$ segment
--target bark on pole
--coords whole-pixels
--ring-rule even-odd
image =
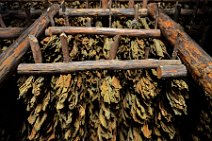
[[[44,74],[67,73],[65,74],[70,73],[76,71],[98,70],[119,70],[138,69],[147,69],[156,68],[160,66],[169,65],[180,65],[182,61],[178,60],[163,60],[151,59],[147,59],[145,60],[108,60],[88,61],[78,61],[67,63],[44,63],[24,64],[20,64],[17,69],[18,74]]]
[[[39,43],[39,42],[35,36],[33,35],[29,35],[28,37],[31,49],[35,63],[42,63],[42,56],[41,49]]]
[[[67,8],[65,12],[62,11],[62,8],[59,12],[59,15],[67,14],[65,15],[70,16],[109,16],[110,12],[113,16],[134,16],[135,10],[134,12],[134,8],[118,8],[104,9],[100,8],[96,9],[98,8],[88,9],[77,9]],[[146,8],[142,8],[138,10],[138,15],[141,17],[145,17],[149,14],[147,14],[147,10]]]
[[[21,60],[23,56],[27,51],[29,49],[29,45],[28,36],[30,34],[35,36],[36,37],[40,35],[44,30],[50,21],[49,16],[54,16],[59,10],[59,5],[55,4],[54,4],[43,14],[26,30],[22,33],[18,39],[11,45],[10,46],[5,52],[0,55],[0,86],[7,78],[13,74]]]
[[[187,76],[187,70],[185,66],[186,65],[180,64],[182,65],[169,65],[159,66],[157,69],[157,75],[158,79],[165,78],[174,78],[183,77]]]
[[[184,32],[182,27],[176,23],[168,16],[161,10],[159,10],[158,21],[158,25],[166,39],[174,46],[176,44],[178,33],[180,34],[179,41],[180,39],[180,43],[178,47],[178,52],[179,56],[185,65],[186,65],[187,69],[193,78],[208,95],[212,96],[212,58],[194,41]],[[155,18],[156,12],[156,4],[149,4],[148,7],[148,11],[150,15],[154,18]]]
[[[15,38],[20,36],[24,29],[25,28],[15,27],[8,27],[4,28],[0,28],[0,38]]]
[[[45,35],[47,36],[56,34],[60,34],[64,32],[66,34],[88,34],[105,35],[112,35],[112,36],[116,35],[131,36],[148,37],[160,37],[160,30],[158,29],[122,29],[110,28],[106,28],[88,27],[78,27],[64,26],[62,27],[49,27],[49,28],[45,30]]]

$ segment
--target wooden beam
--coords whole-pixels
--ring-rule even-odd
[[[119,45],[120,38],[121,36],[120,35],[116,35],[114,38],[114,41],[111,45],[111,49],[109,51],[109,55],[108,59],[111,60],[116,58],[117,52]]]
[[[15,27],[9,27],[5,28],[0,28],[0,38],[16,38],[20,36],[24,29],[25,28]]]
[[[42,63],[42,56],[40,47],[39,43],[37,39],[34,35],[29,35],[28,37],[31,49],[35,63]]]
[[[65,33],[62,33],[60,36],[61,48],[62,46],[63,60],[65,62],[70,62],[71,60],[68,47],[68,38]]]
[[[162,65],[176,65],[181,64],[181,60],[160,60],[149,59],[145,60],[122,60],[124,61],[118,60],[109,60],[89,61],[79,61],[67,63],[46,63],[26,64],[20,64],[17,69],[18,74],[42,74],[67,73],[65,74],[70,73],[75,71],[79,71],[98,70],[119,70],[138,69],[147,69],[156,68]]]
[[[90,34],[107,35],[111,35],[116,36],[114,35],[132,36],[149,37],[160,37],[161,34],[159,29],[124,29],[110,28],[106,28],[88,27],[78,27],[65,26],[61,27],[49,27],[49,28],[45,30],[45,35],[47,36],[56,34],[60,34],[64,32],[64,33],[69,34]]]
[[[157,69],[157,75],[158,79],[165,78],[176,78],[183,77],[187,76],[187,70],[185,66],[186,65],[180,64],[182,65],[169,65],[159,66]]]
[[[110,9],[101,9],[97,8],[89,9],[75,9],[67,8],[65,12],[61,11],[63,10],[61,9],[60,8],[59,15],[63,15],[65,14],[69,16],[109,16],[110,12],[113,16],[134,16],[134,8],[111,8],[111,12]],[[148,9],[139,9],[138,11],[138,15],[141,17],[146,17],[148,15],[147,10]]]
[[[184,32],[183,28],[178,24],[176,23],[168,16],[161,10],[159,10],[159,14],[158,17],[157,15],[159,28],[161,29],[162,33],[167,40],[174,46],[177,42],[177,38],[179,38],[178,54],[180,58],[186,66],[189,72],[193,78],[202,88],[208,95],[212,96],[212,59],[195,41],[190,38],[188,34]],[[156,17],[156,4],[149,4],[148,7],[149,14],[154,18]],[[180,35],[179,37],[177,36]]]
[[[29,35],[33,35],[36,37],[40,35],[48,24],[49,24],[50,20],[49,21],[49,16],[52,15],[52,16],[58,13],[59,7],[59,5],[55,4],[54,4],[31,25],[28,29],[24,31],[16,41],[11,45],[8,48],[5,52],[0,55],[0,86],[7,78],[13,74],[21,60],[23,56],[27,51],[29,48],[28,34]]]

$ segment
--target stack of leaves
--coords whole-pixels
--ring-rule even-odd
[[[83,140],[97,140],[102,141],[109,140],[113,141],[118,140],[135,140],[139,141],[144,140],[171,140],[178,137],[175,117],[187,114],[187,109],[186,100],[189,95],[189,88],[184,80],[178,79],[158,80],[155,74],[155,70],[140,70],[133,70],[119,71],[121,70],[108,71],[104,70],[100,71],[94,71],[74,72],[70,74],[64,75],[28,76],[20,76],[18,83],[20,92],[18,97],[23,100],[26,106],[27,117],[20,133],[20,138],[24,140],[28,139],[31,140],[72,140],[76,141]],[[115,40],[111,37],[98,35],[68,35],[70,57],[72,61],[97,60],[106,59],[111,48],[111,43]],[[145,47],[150,47],[150,58],[163,58],[168,57],[165,46],[160,39],[160,43],[157,47],[162,51],[163,56],[159,55],[155,49],[154,41],[151,39],[145,39],[138,37],[121,37],[117,54],[116,59],[122,60],[143,59]],[[60,41],[58,36],[50,36],[41,40],[42,53],[44,62],[52,63],[53,62],[62,62],[63,58],[62,54]],[[119,18],[111,23],[114,28],[132,28],[131,24],[133,19],[131,19],[125,24],[126,18]],[[80,26],[85,26],[86,22],[86,18],[81,17],[73,20],[71,25]],[[101,19],[93,19],[93,25],[102,26]],[[140,19],[138,20],[137,28],[145,28]],[[55,19],[57,24],[64,24],[59,20]]]

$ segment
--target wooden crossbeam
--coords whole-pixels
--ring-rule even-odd
[[[15,27],[9,27],[5,28],[0,28],[0,38],[15,38],[20,36],[24,29],[25,28]]]
[[[65,63],[45,63],[25,64],[21,64],[18,66],[17,71],[20,74],[43,74],[66,73],[70,73],[75,71],[79,71],[98,70],[119,70],[138,69],[147,69],[156,68],[160,66],[167,65],[177,65],[181,64],[181,60],[162,60],[150,59],[147,59],[143,60],[108,60],[88,61],[80,61]]]
[[[106,28],[88,27],[77,27],[66,26],[62,27],[49,27],[49,28],[45,30],[45,35],[50,36],[48,35],[60,34],[64,32],[64,33],[69,34],[90,34],[107,35],[111,35],[115,36],[116,35],[131,36],[148,37],[160,37],[161,33],[159,29],[124,29],[110,28]]]
[[[109,16],[110,12],[113,16],[134,16],[134,8],[111,8],[111,10],[109,9],[96,8],[88,9],[76,9],[66,8],[66,10],[64,13],[60,8],[59,15],[67,14],[65,15],[72,16]],[[148,15],[147,10],[148,9],[143,8],[138,10],[138,14],[140,17],[144,17]]]

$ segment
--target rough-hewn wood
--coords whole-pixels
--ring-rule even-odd
[[[41,15],[27,30],[23,32],[20,36],[5,52],[0,55],[0,87],[2,82],[3,83],[5,79],[6,79],[15,71],[23,56],[29,48],[29,44],[28,37],[29,34],[33,35],[36,37],[40,35],[48,24],[50,22],[48,14],[49,15],[55,15],[57,12],[58,14],[59,6],[60,5],[54,4],[56,5],[52,5],[48,10],[48,11]]]
[[[143,5],[142,6],[143,8],[147,8],[147,6],[148,0],[143,0]]]
[[[68,43],[68,37],[64,34],[66,33],[62,33],[60,36],[60,40],[63,54],[63,61],[66,62],[70,62],[71,59],[69,54]]]
[[[103,9],[109,8],[108,7],[108,0],[101,0],[101,5]]]
[[[78,27],[65,26],[61,27],[49,27],[49,28],[45,30],[45,35],[50,36],[48,35],[60,34],[64,32],[64,33],[69,34],[90,34],[107,35],[116,35],[131,36],[148,37],[160,37],[160,30],[158,29],[123,29],[111,28],[107,28],[89,27]]]
[[[48,63],[24,64],[20,64],[17,69],[17,72],[20,74],[43,74],[62,73],[70,73],[76,71],[96,70],[118,70],[137,69],[141,69],[146,68],[144,69],[156,68],[160,66],[167,65],[176,65],[181,64],[181,61],[177,60],[159,60],[150,59],[146,60],[128,60],[124,61],[116,60],[109,60],[89,61],[82,61],[66,63]]]
[[[157,69],[157,76],[159,79],[164,78],[172,78],[183,77],[187,76],[187,70],[185,66],[186,65],[180,64],[182,65],[169,65],[159,66]]]
[[[109,56],[108,59],[111,60],[116,58],[117,50],[118,50],[119,42],[121,36],[120,35],[116,35],[114,41],[111,46],[111,48],[109,52]]]
[[[91,9],[75,9],[67,8],[65,12],[62,11],[62,8],[59,12],[59,15],[61,15],[65,14],[69,16],[109,16],[110,12],[113,16],[134,16],[134,8],[127,8],[129,9],[123,8],[111,8],[111,12],[110,9],[102,9],[98,8],[97,10],[97,8]],[[147,16],[147,9],[140,9],[138,10],[138,14],[140,17],[144,17]]]
[[[25,28],[15,27],[9,27],[5,28],[0,28],[0,38],[15,38],[20,36],[24,29]]]
[[[37,39],[34,35],[29,35],[28,37],[29,41],[33,56],[35,63],[42,63],[42,56],[40,47],[39,43]]]
[[[162,33],[169,42],[174,46],[176,43],[178,34],[180,34],[179,41],[180,39],[180,43],[178,47],[178,54],[181,59],[186,66],[193,78],[202,88],[205,92],[211,96],[212,96],[212,58],[194,41],[184,32],[182,27],[176,23],[168,16],[163,12],[160,9],[158,17],[158,23],[160,30],[161,28]],[[155,18],[156,10],[156,4],[149,4],[148,6],[148,10],[150,15]]]

